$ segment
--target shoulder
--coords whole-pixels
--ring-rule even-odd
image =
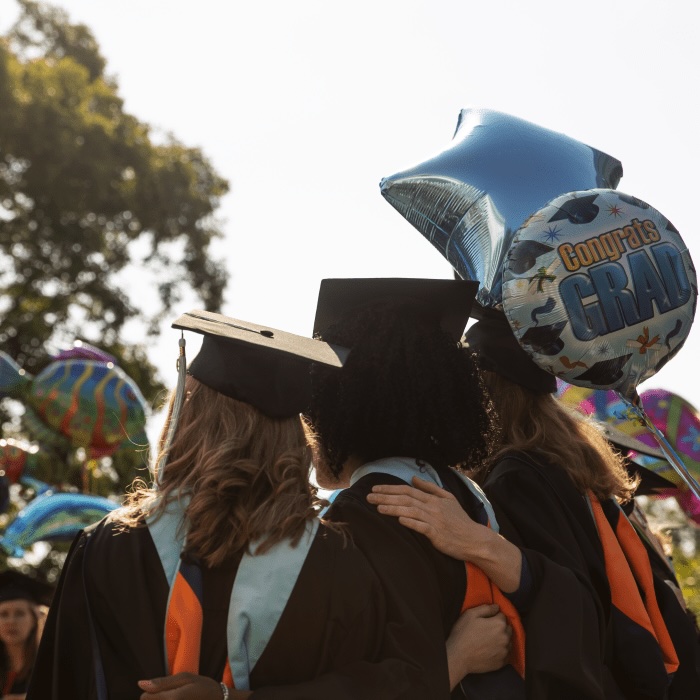
[[[570,491],[577,495],[575,487],[566,471],[560,466],[552,463],[540,454],[529,452],[512,452],[505,455],[496,462],[484,482],[483,487],[487,494],[504,490],[509,490],[530,486],[565,494]]]
[[[336,526],[322,523],[319,528],[309,553],[310,559],[320,561],[326,574],[343,581],[354,580],[363,580],[372,575],[372,568],[364,555],[355,543],[349,530],[340,525]]]

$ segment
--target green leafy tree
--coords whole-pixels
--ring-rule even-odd
[[[53,339],[82,337],[111,352],[123,343],[120,334],[127,320],[140,319],[153,335],[187,286],[197,293],[208,310],[219,309],[227,278],[223,264],[210,256],[210,243],[222,234],[213,215],[228,186],[198,148],[186,147],[171,136],[156,140],[150,127],[124,111],[115,80],[105,75],[105,61],[88,27],[70,24],[64,11],[29,0],[20,0],[20,18],[0,43],[0,270],[0,347],[30,372],[42,363],[43,346]],[[132,264],[158,272],[159,281],[154,309],[148,311],[129,295],[118,275]],[[161,388],[152,367],[140,378],[142,391],[150,400]],[[138,260],[136,250],[147,250]]]
[[[211,243],[222,234],[215,213],[228,186],[199,148],[186,146],[170,135],[162,135],[124,110],[116,80],[105,73],[106,63],[96,39],[85,25],[71,23],[63,10],[31,0],[18,0],[19,16],[0,43],[0,348],[34,376],[50,361],[47,348],[58,348],[80,338],[116,356],[121,368],[136,382],[150,406],[162,399],[165,389],[147,355],[147,344],[185,292],[197,295],[206,310],[219,310],[227,280],[224,264],[211,256]],[[52,473],[61,486],[106,495],[121,495],[136,474],[144,475],[146,452],[144,445],[121,450],[107,460],[84,460],[76,450],[57,449]],[[0,414],[6,436],[23,437],[18,412],[5,399]],[[13,502],[5,516],[0,516],[0,529],[33,494],[32,489],[13,487]],[[127,321],[144,328],[142,343],[128,343],[123,336]],[[150,292],[134,291],[128,287],[134,278],[154,280]]]

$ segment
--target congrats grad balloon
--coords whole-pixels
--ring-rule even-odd
[[[431,242],[450,263],[461,278],[480,282],[477,300],[482,307],[494,307],[502,302],[501,276],[504,260],[515,233],[528,216],[562,193],[598,187],[616,188],[622,174],[622,166],[618,160],[569,137],[507,114],[485,109],[463,109],[460,114],[456,130],[450,146],[434,157],[412,168],[383,179],[380,185],[381,195]]]
[[[694,317],[697,290],[695,271],[688,251],[676,228],[662,215],[643,201],[613,190],[593,190],[564,194],[531,216],[516,234],[503,271],[504,311],[519,341],[538,364],[571,384],[598,389],[613,389],[630,401],[636,397],[636,386],[653,375],[677,353],[687,337]]]
[[[637,198],[611,190],[594,189],[560,195],[530,217],[515,235],[503,269],[503,308],[517,339],[538,365],[573,385],[617,391],[654,435],[668,458],[697,496],[700,489],[664,437],[644,412],[635,388],[662,368],[681,348],[691,329],[697,300],[697,281],[691,257],[678,231],[662,214]]]

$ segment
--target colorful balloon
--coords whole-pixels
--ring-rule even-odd
[[[100,520],[119,505],[103,497],[86,494],[61,492],[55,493],[49,491],[33,499],[15,518],[9,525],[0,540],[0,545],[10,557],[23,557],[26,549],[38,541],[70,541],[82,529]]]
[[[82,341],[76,340],[71,348],[65,349],[54,355],[54,360],[81,359],[95,360],[99,362],[117,364],[118,362],[116,358],[110,354],[96,347]]]
[[[688,471],[696,480],[700,480],[700,412],[690,403],[675,393],[662,389],[651,389],[640,393],[640,400],[648,417],[657,429],[662,432]],[[557,396],[564,404],[606,423],[653,448],[659,447],[656,438],[636,417],[630,409],[628,403],[616,392],[574,386],[558,380]],[[634,460],[647,469],[675,484],[676,488],[658,492],[658,497],[674,497],[683,511],[696,523],[700,523],[700,500],[690,490],[687,483],[668,461],[643,454],[633,453]]]
[[[640,199],[611,190],[596,189],[562,194],[531,216],[515,235],[503,269],[503,309],[520,344],[540,366],[571,384],[597,389],[611,389],[633,402],[638,385],[653,375],[675,355],[685,342],[693,321],[697,299],[697,281],[690,254],[678,231],[665,217]]]
[[[528,217],[562,193],[591,188],[615,188],[622,175],[622,166],[618,160],[569,137],[504,113],[485,109],[463,109],[460,114],[452,143],[436,156],[412,168],[383,179],[380,184],[381,195],[437,248],[462,278],[479,281],[480,285],[477,301],[483,306],[492,307],[502,303],[502,266],[516,231]],[[531,247],[534,253],[539,245],[545,252],[551,248],[547,242],[535,241]]]
[[[136,384],[118,367],[113,364],[84,359],[77,359],[53,361],[34,378],[22,370],[6,355],[0,352],[0,396],[9,395],[22,400],[28,409],[26,419],[28,429],[41,441],[55,444],[68,442],[71,446],[87,448],[93,457],[108,456],[127,440],[144,445],[148,443],[145,431],[147,404]]]
[[[25,443],[11,439],[0,439],[0,470],[8,479],[10,483],[17,483],[23,475],[31,475],[42,460],[38,447]]]
[[[662,389],[650,389],[641,393],[640,397],[646,413],[654,424],[665,436],[689,472],[696,480],[700,480],[700,413],[692,404],[675,393]],[[686,483],[677,473],[669,469],[667,474],[654,467],[655,471],[679,486],[678,493],[674,492],[668,495],[674,495],[685,513],[696,522],[700,524],[700,500],[687,487]],[[638,438],[647,444],[654,445],[654,437],[646,431]]]
[[[566,405],[603,423],[609,424],[625,435],[637,440],[650,447],[658,449],[658,444],[645,425],[639,421],[627,402],[616,391],[595,390],[590,388],[571,385],[557,378],[558,389],[557,397]],[[667,460],[632,451],[631,457],[639,464],[675,484],[681,483],[679,476]],[[678,495],[673,491],[669,491],[666,495]]]

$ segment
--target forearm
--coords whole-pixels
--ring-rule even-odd
[[[464,540],[461,558],[478,566],[497,587],[505,593],[511,593],[517,590],[521,582],[522,552],[518,547],[494,531],[483,527],[478,537],[472,537]]]

